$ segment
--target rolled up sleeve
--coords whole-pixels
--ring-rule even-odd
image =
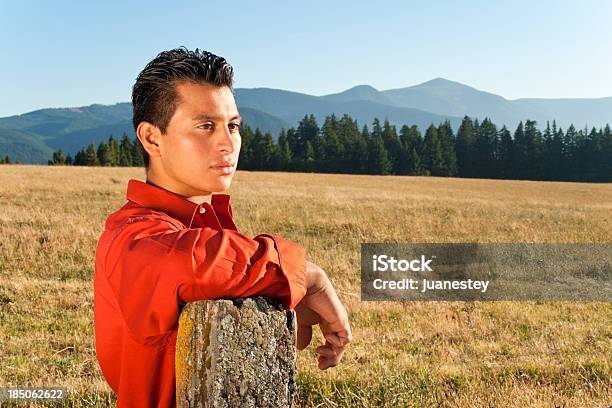
[[[163,340],[165,335],[176,329],[181,304],[207,299],[246,297],[258,295],[278,298],[287,308],[294,308],[306,294],[306,254],[304,248],[298,244],[275,235],[263,234],[251,238],[231,229],[216,230],[209,228],[178,229],[173,225],[162,220],[140,218],[131,220],[115,235],[105,260],[108,281],[129,331],[137,342],[156,344]]]

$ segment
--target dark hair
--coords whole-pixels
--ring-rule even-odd
[[[207,83],[217,86],[227,86],[232,88],[233,82],[233,68],[224,58],[196,48],[193,52],[184,47],[181,47],[161,52],[140,71],[132,90],[133,124],[135,131],[142,120],[157,126],[164,134],[176,109],[178,97],[176,85],[182,82]],[[140,146],[143,155],[145,167],[149,166],[149,156],[137,137],[137,142]]]

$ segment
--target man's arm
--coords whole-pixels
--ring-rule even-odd
[[[326,274],[320,267],[308,261],[306,272],[306,276],[308,283],[308,288],[305,296],[295,308],[298,326],[297,341],[297,350],[302,350],[308,346],[312,338],[312,326],[318,323],[326,343],[315,350],[319,353],[318,367],[323,370],[335,366],[339,363],[346,348],[352,340],[352,334],[348,319],[348,315]]]
[[[205,299],[245,297],[259,295],[280,298],[286,307],[294,308],[303,297],[308,287],[305,276],[306,262],[304,249],[300,245],[276,236],[264,234],[251,238],[230,229],[217,230],[202,228],[178,230],[168,222],[157,218],[136,217],[116,231],[106,231],[102,238],[108,243],[99,247],[102,253],[96,255],[102,260],[106,277],[127,326],[135,340],[144,344],[161,344],[168,333],[176,329],[180,304]]]

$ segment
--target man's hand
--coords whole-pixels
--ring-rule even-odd
[[[325,344],[316,348],[319,354],[318,367],[323,370],[336,366],[339,362],[345,349],[352,340],[352,336],[347,313],[324,271],[313,263],[307,262],[306,274],[307,288],[306,294],[302,300],[295,308],[297,320],[297,349],[302,350],[308,346],[312,338],[312,326],[318,323],[325,338]]]

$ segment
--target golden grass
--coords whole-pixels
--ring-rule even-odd
[[[612,303],[594,302],[360,302],[359,244],[366,242],[612,242],[612,184],[597,184],[421,177],[333,175],[242,171],[236,174],[230,193],[237,225],[245,234],[274,233],[305,245],[309,258],[327,271],[349,313],[355,337],[340,366],[323,372],[317,369],[314,346],[299,354],[298,404],[305,407],[398,406],[594,407],[612,403]],[[142,168],[103,168],[2,165],[0,175],[0,386],[67,386],[72,393],[70,406],[114,406],[114,399],[99,370],[95,356],[93,324],[93,269],[96,243],[108,214],[124,204],[127,179],[144,179]]]

